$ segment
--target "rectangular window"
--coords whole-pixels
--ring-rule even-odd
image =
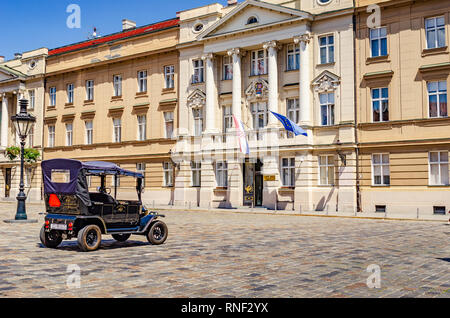
[[[165,128],[165,136],[167,139],[171,139],[173,137],[174,123],[174,113],[172,112],[164,112]]]
[[[164,180],[164,186],[167,187],[172,187],[173,185],[173,167],[172,163],[168,162],[164,162],[163,164]]]
[[[287,69],[288,71],[293,70],[298,70],[300,67],[300,45],[291,44],[287,46]]]
[[[231,56],[224,56],[223,59],[223,80],[232,80],[233,76],[233,57]]]
[[[164,70],[165,82],[165,87],[166,89],[170,89],[174,88],[175,83],[174,82],[175,72],[175,68],[172,64],[171,66],[165,66]]]
[[[386,205],[376,205],[375,208],[375,212],[378,213],[386,213]]]
[[[225,133],[226,134],[229,130],[233,128],[233,121],[232,106],[224,106],[223,109],[223,133]]]
[[[138,127],[138,139],[139,141],[143,141],[147,139],[146,130],[147,121],[146,120],[146,115],[139,115],[138,117],[137,115]]]
[[[122,76],[120,75],[114,75],[113,78],[114,93],[114,97],[121,97],[122,95]]]
[[[34,127],[33,125],[30,129],[28,137],[28,146],[29,148],[33,148],[34,146]]]
[[[48,147],[55,147],[55,126],[53,125],[49,125],[48,128]]]
[[[93,121],[87,121],[85,122],[86,136],[86,145],[92,145],[93,143]]]
[[[90,80],[86,81],[86,100],[89,101],[93,101],[94,99],[94,82],[93,80]]]
[[[228,165],[226,161],[222,161],[220,162],[216,162],[215,168],[216,172],[216,177],[217,187],[226,188],[228,187]]]
[[[267,126],[268,122],[268,107],[266,102],[259,102],[255,103],[251,103],[251,111],[253,119],[253,127],[255,130],[259,130],[264,128]]]
[[[34,110],[35,106],[35,90],[29,90],[28,93],[30,102],[29,104],[29,108],[30,110]]]
[[[282,160],[281,173],[282,179],[282,183],[283,187],[289,187],[294,188],[295,186],[295,158],[283,158]]]
[[[299,123],[300,117],[300,106],[298,97],[293,99],[287,99],[286,103],[287,107],[286,113],[288,118],[295,123]]]
[[[443,117],[448,117],[447,106],[447,81],[440,81],[438,82],[429,82],[427,85],[429,104],[429,118]]]
[[[433,213],[436,215],[445,215],[446,213],[446,207],[444,206],[434,206],[433,209]]]
[[[192,187],[200,187],[201,185],[201,162],[191,162],[192,180]]]
[[[145,180],[145,178],[146,164],[144,163],[137,163],[136,166],[136,170],[137,172],[142,174],[144,176],[144,180]],[[144,189],[145,185],[145,181],[143,181],[142,185]]]
[[[68,84],[66,88],[67,92],[67,103],[69,104],[73,104],[74,100],[74,85],[72,84]]]
[[[435,152],[429,152],[429,185],[449,185],[449,172],[448,155],[447,151]]]
[[[139,71],[138,74],[138,93],[143,93],[147,92],[147,71]]]
[[[65,125],[66,127],[66,146],[72,146],[73,144],[73,124],[71,123],[69,123]]]
[[[121,119],[119,118],[115,118],[113,121],[114,130],[113,135],[114,140],[112,140],[116,143],[120,143],[121,141],[121,132],[122,128],[121,123]]]
[[[388,88],[378,88],[376,89],[372,89],[372,96],[373,118],[373,122],[382,122],[389,121],[389,92]]]
[[[328,36],[319,37],[320,62],[322,64],[333,63],[334,61],[334,38],[333,34]]]
[[[204,61],[200,59],[196,59],[198,60],[193,60],[193,69],[192,84],[203,83],[204,81]]]
[[[390,169],[389,154],[373,154],[372,157],[372,171],[373,177],[372,184],[375,185],[389,186],[390,184]]]
[[[327,156],[319,156],[319,165],[320,181],[320,185],[329,186],[330,186],[334,185],[335,179],[335,163],[334,156],[330,156],[326,155]]]
[[[387,47],[387,30],[384,26],[380,28],[372,29],[371,28],[370,33],[371,55],[372,57],[387,56],[388,52]]]
[[[445,47],[446,43],[445,34],[445,19],[442,15],[442,17],[436,17],[430,18],[425,20],[427,47],[429,49]]]
[[[253,51],[251,54],[251,76],[263,75],[267,74],[267,63],[268,59],[267,52],[266,50],[256,50],[258,51]]]
[[[320,102],[321,116],[321,125],[324,126],[330,126],[334,125],[335,120],[334,118],[334,114],[335,98],[334,93],[325,93],[319,95]]]
[[[203,132],[203,112],[201,108],[197,108],[192,110],[193,114],[194,124],[194,136],[201,136]]]
[[[50,87],[49,90],[50,102],[50,106],[56,106],[56,87]]]

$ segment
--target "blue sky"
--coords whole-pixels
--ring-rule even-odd
[[[121,31],[121,22],[123,18],[131,19],[140,26],[176,17],[176,12],[217,2],[226,4],[227,0],[24,0],[20,1],[14,0],[2,0],[0,15],[0,55],[5,56],[7,60],[12,59],[15,52],[24,52],[43,47],[51,49],[69,44],[86,40],[89,34],[91,34],[94,26],[98,29],[99,36]],[[70,13],[66,13],[66,8],[71,4],[78,4],[81,9],[81,29],[69,29],[65,24]]]

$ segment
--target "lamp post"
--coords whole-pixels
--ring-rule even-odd
[[[20,139],[21,150],[20,165],[21,163],[20,177],[19,192],[17,196],[17,211],[15,216],[15,220],[6,220],[5,223],[36,223],[38,220],[28,220],[26,212],[26,202],[27,197],[24,191],[24,153],[25,141],[29,133],[29,132],[36,120],[36,118],[27,112],[28,104],[28,100],[22,98],[19,102],[20,108],[20,112],[14,116],[11,117],[12,122],[14,122],[16,130]]]

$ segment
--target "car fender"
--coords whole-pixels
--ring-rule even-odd
[[[79,225],[78,221],[85,223],[86,223],[86,221],[90,224],[95,224],[99,226],[101,231],[102,231],[102,234],[106,234],[106,225],[104,221],[101,217],[97,216],[78,216],[76,222],[75,221],[75,226]],[[93,222],[88,222],[90,221],[95,221]],[[82,228],[78,229],[81,230],[81,229]]]
[[[158,218],[158,216],[156,215],[149,214],[141,219],[140,226],[140,232],[143,233],[147,231],[152,223],[154,223]]]

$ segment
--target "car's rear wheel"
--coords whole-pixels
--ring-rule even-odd
[[[131,236],[131,234],[115,234],[111,236],[117,241],[120,242],[124,242],[128,240]]]
[[[153,224],[152,224],[150,229],[148,233],[147,234],[147,238],[149,242],[153,245],[160,245],[164,243],[167,239],[168,235],[168,228],[167,226],[164,222],[158,221]]]
[[[100,228],[96,225],[89,225],[85,227],[78,233],[78,244],[81,250],[87,252],[94,251],[98,249],[101,243],[101,232]]]
[[[48,248],[55,248],[59,246],[63,240],[61,234],[58,232],[53,230],[49,232],[45,232],[45,227],[44,225],[41,229],[40,234],[40,239],[43,245],[47,247]]]

